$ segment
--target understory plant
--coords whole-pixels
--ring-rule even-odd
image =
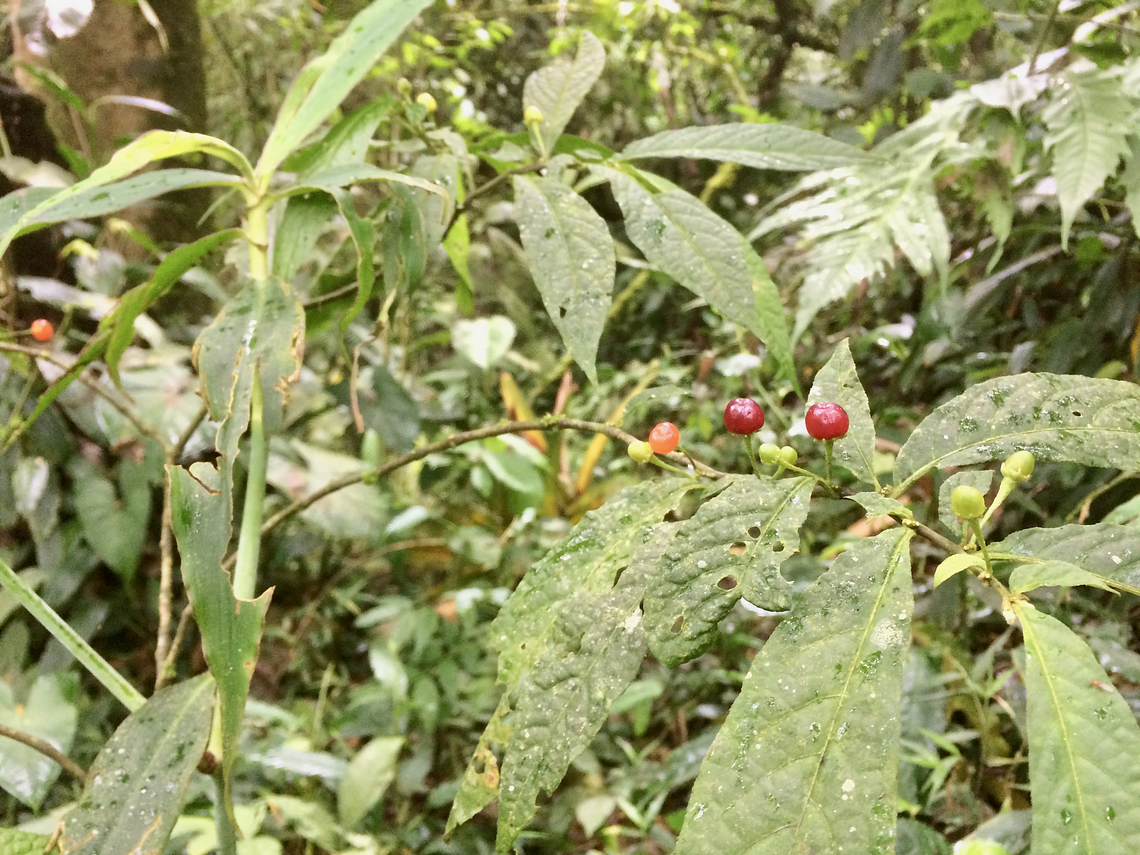
[[[613,309],[619,242],[584,193],[605,186],[620,209],[625,236],[650,268],[688,288],[722,320],[763,341],[773,374],[798,398],[801,384],[782,297],[750,239],[696,197],[638,163],[675,157],[809,174],[799,187],[826,208],[818,220],[803,198],[778,205],[756,234],[808,219],[817,248],[795,318],[798,330],[855,281],[880,273],[896,246],[920,274],[945,278],[950,245],[933,190],[938,170],[991,156],[989,139],[961,139],[1005,108],[998,96],[963,92],[870,152],[787,124],[739,124],[669,130],[616,150],[564,131],[603,70],[605,48],[586,32],[572,57],[535,72],[523,87],[521,132],[471,139],[427,121],[435,99],[387,96],[325,124],[428,0],[378,0],[359,13],[326,53],[301,69],[255,162],[220,138],[153,131],[122,148],[104,165],[64,190],[23,190],[0,202],[0,251],[23,233],[58,222],[101,216],[176,189],[214,187],[240,211],[241,223],[170,252],[143,283],[124,294],[76,355],[3,341],[7,374],[33,379],[44,365],[56,370],[36,401],[13,405],[1,439],[11,449],[75,383],[87,384],[125,413],[123,361],[148,310],[210,252],[231,245],[232,295],[194,343],[193,371],[202,409],[159,422],[131,421],[145,452],[162,460],[164,535],[156,691],[145,697],[39,597],[25,578],[0,562],[0,582],[131,712],[85,774],[85,791],[56,829],[60,851],[109,855],[161,850],[173,829],[197,770],[214,776],[218,851],[236,853],[240,810],[234,796],[248,696],[272,594],[258,579],[263,540],[275,527],[340,491],[389,479],[443,451],[488,437],[580,431],[628,444],[636,460],[672,466],[669,475],[647,475],[588,513],[524,578],[498,614],[487,641],[497,654],[500,700],[457,787],[449,832],[497,800],[498,852],[510,852],[650,657],[676,668],[706,653],[739,600],[781,619],[758,653],[698,773],[675,843],[676,853],[889,853],[901,834],[922,835],[899,798],[899,757],[926,737],[906,729],[903,688],[911,648],[917,544],[940,557],[934,582],[975,598],[1006,621],[1026,706],[1009,710],[1023,736],[1029,770],[1015,773],[1013,788],[1026,788],[1035,854],[1140,852],[1140,735],[1135,716],[1076,627],[1054,615],[1057,591],[1080,586],[1129,597],[1140,587],[1140,533],[1117,522],[1025,529],[991,543],[988,527],[1004,503],[1030,484],[1035,461],[1140,471],[1140,391],[1129,382],[1042,373],[995,377],[937,406],[885,460],[849,344],[841,340],[806,392],[807,433],[824,444],[801,458],[792,446],[754,449],[752,435],[765,421],[758,404],[736,400],[726,428],[747,443],[748,472],[720,471],[684,449],[682,430],[667,422],[644,443],[616,423],[550,416],[497,422],[371,460],[265,515],[271,437],[282,430],[290,388],[304,380],[307,319],[302,271],[334,221],[355,262],[350,303],[323,333],[334,336],[354,415],[360,416],[362,342],[390,336],[390,312],[420,286],[428,256],[441,247],[456,271],[459,307],[472,308],[468,216],[473,200],[509,182],[523,254],[550,319],[585,379],[597,382],[599,341]],[[841,500],[879,522],[876,533],[841,543],[818,578],[794,584],[782,574],[818,508]],[[177,673],[171,613],[173,545],[208,669],[197,677]],[[371,147],[395,128],[412,129],[411,158],[376,167]],[[936,476],[943,484],[938,520],[921,521],[910,506],[912,489]],[[1128,100],[1131,82],[1075,71],[1068,85],[1122,88],[1113,97]],[[217,463],[182,461],[188,442],[209,432]],[[3,830],[0,844],[43,850],[46,838]],[[407,404],[397,386],[380,387],[378,410]],[[1079,192],[1064,182],[1060,180],[1066,233]],[[217,165],[143,170],[160,161],[190,157]],[[472,180],[476,161],[497,173],[482,186]],[[813,281],[839,266],[848,272],[841,283]],[[998,491],[988,500],[994,461],[1003,465]],[[31,739],[15,762],[39,762]],[[378,302],[375,325],[362,329],[359,318]],[[1059,150],[1072,143],[1049,114]],[[395,763],[392,743],[377,742],[376,753]],[[358,819],[375,801],[344,812]]]

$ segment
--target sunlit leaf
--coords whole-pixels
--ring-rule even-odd
[[[900,528],[852,544],[803,596],[796,612],[781,623],[754,659],[741,690],[702,765],[675,851],[679,855],[720,855],[746,852],[893,855],[900,724],[898,715],[906,654],[909,647],[912,600],[909,554],[910,531]]]
[[[1097,578],[1134,590],[1140,590],[1140,529],[1133,525],[1102,523],[1093,525],[1065,525],[1052,528],[1030,528],[1019,531],[990,547],[992,551],[1030,557],[1076,568]],[[1053,582],[1040,584],[1091,584],[1087,582]],[[1015,571],[1029,572],[1029,568],[1022,565]]]
[[[543,113],[539,131],[548,154],[552,153],[555,141],[560,137],[575,111],[599,77],[605,65],[605,50],[600,40],[586,29],[582,34],[577,55],[573,61],[560,60],[531,74],[524,83],[523,108],[536,107]]]

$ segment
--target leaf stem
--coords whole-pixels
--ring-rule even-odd
[[[237,834],[228,812],[225,807],[225,778],[220,765],[212,776],[215,787],[215,801],[214,808],[218,855],[237,855]]]
[[[86,641],[22,580],[4,561],[0,558],[0,583],[46,629],[113,695],[132,712],[145,704],[145,698]]]
[[[260,361],[254,364],[250,417],[250,454],[241,528],[233,577],[234,594],[240,600],[252,600],[255,595],[267,470],[268,448],[265,435],[263,415],[264,411],[263,391],[261,382]]]

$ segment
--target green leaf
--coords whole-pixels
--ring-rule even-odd
[[[913,520],[913,513],[907,507],[897,500],[875,492],[861,492],[845,497],[856,502],[864,508],[869,518],[888,515],[894,516],[904,519]]]
[[[988,493],[992,486],[994,470],[963,470],[949,475],[939,489],[938,498],[938,511],[939,519],[948,530],[956,537],[961,536],[963,529],[962,523],[952,509],[951,499],[954,488],[960,485],[970,486],[976,489],[984,495]]]
[[[430,0],[377,0],[367,6],[350,21],[345,31],[335,39],[323,55],[312,60],[306,65],[288,93],[256,167],[256,174],[266,181],[287,157],[301,146],[307,136],[318,128],[322,122],[336,110],[355,85],[369,73],[377,60]]]
[[[787,315],[779,290],[771,278],[764,262],[748,242],[742,239],[742,249],[744,260],[750,276],[756,304],[758,335],[765,345],[767,354],[775,363],[777,374],[789,382],[797,395],[802,397],[799,375],[796,369],[793,350],[787,320]]]
[[[242,236],[243,232],[239,229],[229,229],[208,236],[190,244],[178,248],[169,253],[155,269],[147,281],[133,288],[122,296],[116,309],[100,323],[100,329],[111,329],[110,336],[106,344],[106,361],[110,375],[116,384],[121,389],[118,366],[122,356],[134,338],[134,322],[146,309],[164,294],[207,253],[220,246]]]
[[[9,683],[0,679],[0,724],[44,740],[65,754],[70,752],[77,727],[78,713],[77,707],[78,681],[73,673],[59,672],[37,676],[22,704],[17,704]],[[4,738],[0,752],[4,760],[0,765],[0,787],[33,810],[38,810],[59,774],[61,768],[54,761],[30,747]]]
[[[1049,561],[1044,563],[1018,564],[1010,575],[1008,586],[1013,593],[1023,593],[1040,587],[1051,586],[1064,586],[1069,587],[1081,585],[1094,587],[1110,591],[1114,588],[1104,577],[1068,563],[1059,561]]]
[[[1140,469],[1140,389],[1131,383],[1072,375],[1022,374],[985,381],[937,408],[917,428],[899,451],[895,464],[896,493],[933,468],[960,466],[1005,458],[1018,449],[1030,450],[1039,460],[1070,461],[1086,465],[1129,470]]]
[[[1089,647],[1063,624],[1021,601],[1012,603],[1021,624],[1026,650],[1027,725],[1029,744],[1030,783],[1033,807],[1032,851],[1044,853],[1063,852],[1078,855],[1113,855],[1140,850],[1140,765],[1130,760],[1140,756],[1140,729],[1128,704],[1114,688]]]
[[[605,50],[598,38],[588,31],[583,31],[576,58],[571,62],[560,60],[529,75],[524,85],[523,108],[536,107],[541,111],[543,119],[539,131],[547,153],[552,153],[555,142],[560,137],[575,111],[599,77],[605,65]]]
[[[438,197],[446,202],[450,198],[445,190],[426,178],[387,170],[363,163],[348,163],[334,166],[308,176],[274,194],[276,198],[287,198],[292,196],[317,190],[327,191],[369,181],[376,182],[392,182],[417,189]],[[446,221],[437,215],[441,224]]]
[[[1026,556],[1050,562],[1058,562],[1075,567],[1102,580],[1106,580],[1134,590],[1140,589],[1140,530],[1136,526],[1102,523],[1093,525],[1066,525],[1053,528],[1032,528],[1019,531],[1002,541],[990,546],[991,551]]]
[[[808,404],[827,402],[840,404],[848,414],[849,428],[847,435],[833,442],[833,459],[835,463],[847,469],[860,480],[878,485],[873,466],[875,430],[866,393],[860,381],[852,358],[848,341],[844,339],[838,346],[826,365],[817,373],[808,397]]]
[[[958,573],[973,567],[984,567],[985,563],[982,557],[976,554],[953,554],[941,562],[936,570],[932,585],[936,588],[944,582]]]
[[[714,640],[719,623],[741,597],[768,610],[785,610],[791,606],[791,586],[779,573],[780,564],[799,550],[799,529],[808,513],[813,479],[804,478],[772,479],[744,477],[737,479],[682,524],[648,590],[644,602],[646,630],[651,650],[664,663],[673,667],[703,653]]]
[[[308,260],[319,239],[330,227],[338,207],[335,201],[325,192],[311,192],[292,196],[285,203],[285,210],[275,232],[272,257],[272,274],[285,281],[292,281],[303,264]]]
[[[222,438],[228,430],[233,441],[243,433],[248,422],[252,375],[258,370],[264,394],[266,432],[272,432],[281,421],[285,390],[290,377],[300,371],[300,351],[304,328],[304,312],[284,281],[250,281],[222,309],[209,326],[202,331],[193,349],[194,364],[201,376],[200,391],[214,421],[226,422],[219,431],[219,450],[232,461],[235,455],[223,445]]]
[[[217,684],[222,736],[222,763],[227,811],[233,821],[230,780],[237,757],[244,707],[257,655],[264,618],[272,593],[272,588],[254,600],[240,600],[235,596],[229,575],[222,567],[230,537],[232,514],[232,470],[227,464],[217,470],[206,464],[193,464],[192,471],[178,466],[167,466],[172,492],[172,522],[181,560],[182,577],[201,636],[203,653]]]
[[[1067,72],[1054,86],[1053,97],[1041,115],[1047,130],[1044,139],[1045,148],[1052,154],[1053,171],[1062,213],[1062,245],[1066,246],[1072,223],[1086,201],[1101,188],[1106,178],[1115,173],[1120,159],[1129,155],[1127,139],[1133,128],[1131,118],[1135,109],[1122,92],[1119,77],[1112,72]]]
[[[909,555],[910,531],[900,528],[852,544],[804,594],[795,614],[782,622],[753,661],[742,688],[700,769],[675,855],[720,855],[743,852],[884,855],[894,853],[900,705],[913,602]]]
[[[0,855],[45,855],[50,837],[43,835],[30,833],[11,828],[0,828]]]
[[[660,270],[706,301],[727,319],[762,337],[770,330],[761,327],[757,311],[757,297],[752,288],[753,277],[743,253],[743,238],[733,226],[713,212],[697,198],[676,187],[652,193],[633,180],[615,170],[594,170],[609,179],[626,221],[627,234],[653,267]]]
[[[452,328],[452,344],[456,350],[480,368],[488,369],[497,364],[509,351],[517,331],[515,325],[505,316],[498,315],[490,317],[456,321]]]
[[[207,744],[214,710],[214,679],[206,674],[161,690],[120,725],[92,763],[86,788],[76,807],[65,815],[59,849],[68,855],[129,855],[161,852],[180,814],[189,784]]]
[[[505,693],[466,772],[448,826],[462,822],[490,801],[497,787],[500,798],[499,850],[506,851],[535,812],[535,800],[541,789],[552,790],[561,779],[572,759],[586,747],[603,723],[611,704],[634,678],[645,654],[639,607],[656,558],[674,529],[659,522],[689,492],[702,487],[693,479],[647,480],[614,496],[603,507],[587,513],[566,539],[533,567],[498,614],[491,628],[491,644],[500,652],[498,676]],[[495,769],[491,744],[508,746],[500,783]],[[510,697],[517,693],[518,703],[510,729],[504,727]]]
[[[142,551],[147,541],[152,503],[152,490],[143,467],[123,461],[116,468],[116,484],[105,478],[90,464],[84,463],[76,466],[72,476],[76,478],[75,505],[87,541],[99,557],[126,582],[133,580]]]
[[[528,263],[545,307],[571,355],[592,382],[596,382],[595,356],[612,297],[616,262],[612,239],[604,221],[584,199],[559,181],[549,177],[517,176],[513,178],[516,207],[516,217]]]
[[[337,795],[338,814],[342,825],[349,829],[355,828],[381,799],[396,777],[398,756],[406,741],[402,736],[375,737],[352,759],[338,786]]]
[[[864,151],[831,138],[790,125],[741,123],[686,128],[666,131],[636,141],[627,146],[617,159],[624,160],[651,157],[699,158],[738,163],[761,169],[792,171],[815,171],[862,163],[874,159]]]

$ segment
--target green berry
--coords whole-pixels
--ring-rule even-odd
[[[959,485],[951,493],[951,508],[958,517],[964,520],[980,519],[986,512],[985,496],[976,488],[966,485]]]
[[[759,448],[759,458],[762,464],[767,465],[777,465],[780,460],[780,448],[772,443],[762,443]]]
[[[628,444],[627,452],[630,458],[639,463],[646,463],[653,457],[654,453],[648,442],[636,440]]]
[[[798,454],[794,448],[790,446],[784,446],[779,449],[780,459],[780,463],[785,466],[794,466],[798,458]]]
[[[425,108],[428,113],[433,113],[437,108],[437,102],[431,94],[427,92],[423,92],[417,97],[416,102]]]
[[[528,126],[532,126],[541,125],[543,121],[543,115],[541,110],[536,106],[533,105],[526,108],[524,115],[524,123]]]
[[[955,849],[955,855],[1009,855],[1009,852],[1002,846],[994,841],[982,840],[977,840],[960,843]]]
[[[1016,482],[1021,483],[1029,479],[1033,473],[1035,462],[1034,454],[1026,450],[1020,450],[1011,455],[1002,465],[1001,472],[1004,477]]]

